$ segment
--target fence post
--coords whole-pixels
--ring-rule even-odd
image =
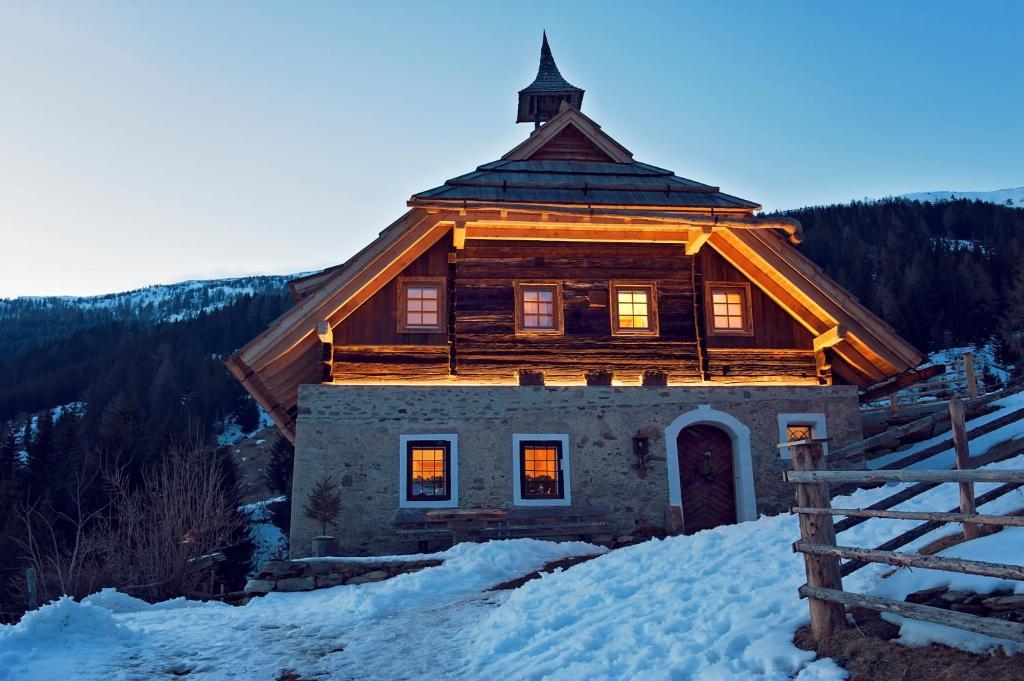
[[[961,470],[971,469],[969,446],[966,432],[964,406],[963,401],[959,398],[954,397],[949,401],[949,406],[956,460],[956,469]],[[976,512],[975,503],[974,482],[960,482],[959,486],[960,492],[960,512],[966,514],[972,514]],[[970,523],[962,523],[964,538],[968,540],[978,537],[978,525]]]
[[[971,401],[978,397],[978,385],[975,370],[973,353],[967,351],[963,357],[965,372],[965,378],[968,396]]]
[[[26,568],[26,583],[27,611],[35,610],[38,606],[38,583],[37,570],[33,567]]]
[[[812,633],[816,641],[823,642],[845,626],[845,608],[840,604],[808,597]],[[839,559],[833,556],[804,555],[807,584],[812,587],[842,590]],[[799,514],[801,540],[806,543],[836,546],[836,537],[832,515]],[[826,470],[821,442],[809,440],[790,445],[794,471]],[[796,483],[796,499],[799,506],[826,508],[831,504],[830,492],[827,483]]]
[[[896,416],[898,413],[899,408],[899,404],[898,392],[893,392],[890,396],[890,411],[891,415]]]

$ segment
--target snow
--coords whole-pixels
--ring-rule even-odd
[[[873,593],[878,596],[901,600],[914,591],[937,587],[941,587],[987,595],[997,591],[1010,591],[1024,595],[1024,582],[974,575],[959,574],[928,569],[909,569],[903,568],[887,579],[882,580]],[[940,625],[912,620],[895,615],[885,614],[884,618],[901,625],[899,642],[909,645],[926,645],[934,642],[958,647],[975,652],[991,652],[999,646],[1012,653],[1024,653],[1024,645]],[[953,546],[936,554],[943,556],[1024,566],[1024,527],[1007,527],[998,533]]]
[[[461,615],[479,608],[485,589],[542,567],[547,562],[570,556],[599,553],[606,549],[581,542],[559,543],[520,539],[479,544],[461,544],[435,556],[446,561],[441,565],[380,582],[301,593],[273,593],[238,608],[215,603],[204,603],[168,610],[158,605],[133,611],[133,602],[106,594],[78,604],[66,598],[39,608],[15,625],[0,626],[0,681],[31,678],[120,679],[148,679],[171,673],[207,680],[273,678],[286,669],[302,670],[302,677],[331,676],[335,678],[394,678],[387,669],[411,671],[417,662],[378,647],[369,655],[345,654],[349,643],[366,645],[366,634],[378,636],[387,631],[395,638],[384,643],[399,646],[406,642],[402,632],[431,633],[434,645],[417,648],[420,656],[444,653],[443,646],[468,640],[469,632],[455,632],[454,627],[466,625]],[[465,667],[456,657],[439,660],[453,670]]]
[[[440,554],[386,557],[385,561],[443,557],[444,564],[381,582],[300,593],[274,593],[241,607],[177,600],[154,606],[108,589],[75,603],[67,598],[47,605],[12,626],[0,626],[0,681],[28,678],[146,679],[174,673],[205,680],[271,678],[290,670],[304,678],[466,681],[495,678],[505,681],[598,679],[722,679],[831,681],[847,675],[835,662],[794,647],[793,633],[808,622],[807,604],[795,594],[805,579],[802,557],[789,548],[799,534],[797,518],[785,514],[683,536],[651,541],[611,552],[580,542],[558,543],[524,539],[460,545]],[[846,590],[898,598],[913,590],[941,584],[977,590],[1011,589],[1024,594],[1024,584],[923,570],[897,570],[873,563],[843,579]],[[901,621],[900,642],[913,646],[936,640],[975,651],[1021,650],[1010,643],[912,621]],[[945,550],[943,555],[1024,564],[1024,529],[1012,529]],[[917,525],[917,521],[870,519],[838,535],[840,545],[874,547]],[[508,592],[486,590],[565,556],[604,553],[570,569],[549,574]],[[958,485],[940,485],[898,506],[897,510],[946,510],[959,506]],[[834,499],[834,506],[864,507],[909,486],[904,483],[862,490]],[[978,508],[981,513],[1004,514],[1024,509],[1024,490],[1017,490]],[[960,529],[948,523],[900,549],[911,552]],[[1002,411],[1024,405],[1024,394],[995,402]],[[985,468],[1024,468],[1024,455]],[[255,518],[270,500],[242,507]],[[976,495],[997,487],[997,483],[978,483]],[[971,444],[975,455],[986,451],[980,438]]]
[[[971,456],[975,457],[985,454],[995,445],[1006,441],[1024,438],[1024,420],[1018,420],[984,435],[971,439],[969,445]],[[967,421],[966,426],[968,431],[977,427],[996,420],[1013,411],[1024,408],[1024,392],[1014,394],[991,403],[994,410],[989,413]],[[915,443],[909,447],[886,454],[868,461],[868,468],[877,469],[950,439],[951,435],[948,431],[928,439]],[[951,447],[947,450],[907,467],[913,469],[951,468],[955,462],[955,452]]]
[[[51,308],[69,306],[88,311],[108,311],[117,319],[140,318],[151,323],[180,321],[222,308],[247,295],[254,295],[271,290],[284,290],[288,281],[305,275],[301,274],[290,275],[259,275],[228,279],[192,280],[169,284],[154,285],[130,291],[93,296],[76,296],[22,297],[9,301],[0,299],[0,318],[9,309],[16,309],[13,303],[31,304]]]
[[[250,537],[255,546],[252,560],[253,572],[258,571],[267,560],[278,557],[286,557],[288,553],[288,540],[279,528],[272,521],[273,512],[267,507],[273,503],[286,501],[287,496],[277,496],[263,501],[255,502],[241,506],[239,509],[250,517],[249,528]]]
[[[1014,207],[1024,207],[1024,187],[988,191],[939,191],[902,194],[899,198],[927,202],[938,202],[962,199],[974,201],[981,201],[998,204],[1008,205]]]
[[[222,430],[217,437],[217,442],[219,446],[232,446],[237,444],[244,439],[249,439],[256,438],[255,444],[263,444],[266,440],[256,437],[260,431],[269,428],[275,427],[272,417],[261,408],[259,408],[259,422],[255,429],[249,433],[244,433],[239,425],[229,418],[224,420],[221,426]]]

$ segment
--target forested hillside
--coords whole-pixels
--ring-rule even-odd
[[[204,312],[218,310],[245,296],[255,296],[267,292],[282,292],[291,276],[252,276],[231,279],[187,281],[169,285],[157,285],[120,293],[83,297],[58,296],[0,299],[0,360],[11,357],[29,346],[54,338],[66,337],[71,332],[113,322],[121,322],[144,326],[193,318]]]
[[[804,208],[784,213],[802,221],[807,239],[799,249],[921,350],[932,351],[953,346],[984,343],[995,338],[998,359],[1011,364],[1021,359],[1021,332],[1024,327],[1024,209],[975,201],[958,200],[933,203],[892,199],[881,201]]]

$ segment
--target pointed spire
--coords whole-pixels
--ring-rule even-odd
[[[519,92],[519,110],[516,122],[533,122],[538,125],[556,115],[562,102],[566,102],[574,108],[579,109],[585,91],[570,84],[562,77],[554,60],[545,30],[542,34],[541,56],[537,76],[529,86]]]

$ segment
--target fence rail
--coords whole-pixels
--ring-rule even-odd
[[[974,353],[968,352],[959,357],[943,364],[945,370],[937,377],[894,392],[889,396],[889,405],[882,403],[865,409],[865,411],[877,411],[888,409],[895,415],[899,412],[901,406],[913,403],[924,397],[934,397],[940,400],[958,397],[975,400],[980,393],[979,386],[980,382],[975,367]]]
[[[791,450],[794,470],[784,473],[785,480],[795,484],[797,505],[792,509],[799,517],[801,539],[793,544],[793,550],[804,555],[807,582],[800,590],[800,596],[808,598],[812,633],[817,641],[823,642],[845,625],[845,606],[858,606],[1017,641],[1024,642],[1024,624],[844,591],[841,577],[869,563],[922,568],[1024,581],[1024,566],[997,563],[891,550],[949,522],[961,523],[965,540],[977,537],[981,526],[1024,526],[1024,517],[980,514],[975,511],[976,501],[985,501],[992,492],[975,500],[974,482],[1003,482],[999,496],[1024,484],[1024,470],[971,470],[964,420],[963,402],[953,397],[949,406],[957,468],[949,470],[875,470],[839,471],[827,470],[823,453],[823,440],[814,439],[781,444]],[[830,482],[843,483],[918,482],[929,488],[944,482],[960,485],[960,509],[948,512],[906,511],[876,508],[838,508],[831,505]],[[838,545],[832,516],[846,516],[845,527],[868,518],[923,520],[925,524],[874,549]],[[840,559],[849,560],[840,566]]]

